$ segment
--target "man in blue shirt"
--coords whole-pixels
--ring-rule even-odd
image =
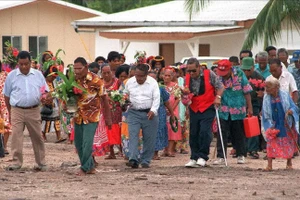
[[[265,80],[268,76],[270,76],[271,75],[268,62],[268,53],[264,51],[257,53],[257,59],[258,63],[256,64],[255,65],[255,70],[263,76]]]
[[[4,85],[4,90],[5,102],[9,112],[10,120],[12,127],[12,136],[11,147],[13,159],[13,164],[7,167],[7,170],[15,170],[20,169],[23,163],[23,157],[22,153],[23,145],[23,137],[24,126],[26,125],[31,139],[37,165],[34,169],[42,171],[46,170],[45,159],[45,149],[41,131],[41,118],[39,105],[40,101],[44,104],[49,104],[53,99],[45,92],[49,90],[44,77],[40,71],[31,68],[31,58],[29,52],[21,51],[18,56],[18,68],[10,72],[8,75]]]

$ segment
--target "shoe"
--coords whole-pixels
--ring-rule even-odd
[[[36,171],[44,172],[47,171],[48,167],[45,165],[40,165],[38,166],[34,166],[33,170],[34,169]]]
[[[11,165],[5,168],[7,169],[5,170],[9,171],[13,171],[21,169],[21,166],[17,165]]]
[[[142,168],[150,168],[149,164],[143,163],[141,165]]]
[[[202,158],[199,158],[197,161],[197,165],[204,167],[206,165],[206,161]]]
[[[243,156],[238,156],[237,159],[237,164],[245,164],[245,157]]]
[[[194,160],[191,159],[186,165],[185,163],[185,167],[190,168],[196,168],[200,167],[197,163],[197,162],[198,161]]]
[[[223,158],[219,158],[213,162],[213,165],[220,165],[225,164],[225,159]]]
[[[131,160],[125,164],[127,165],[125,166],[128,166],[132,168],[138,168],[139,164],[135,161]]]

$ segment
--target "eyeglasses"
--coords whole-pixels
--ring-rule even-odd
[[[198,71],[195,69],[191,70],[187,70],[188,73],[196,73]]]

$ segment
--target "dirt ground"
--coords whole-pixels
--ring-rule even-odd
[[[29,136],[26,134],[24,141],[24,164],[21,170],[15,172],[7,171],[4,169],[9,163],[10,155],[0,160],[0,186],[1,190],[0,195],[0,200],[23,200],[31,199],[35,200],[46,199],[70,199],[74,200],[87,199],[140,199],[144,200],[153,199],[163,199],[167,200],[188,199],[192,200],[201,199],[217,200],[218,199],[255,200],[268,199],[266,200],[296,199],[300,199],[300,183],[299,174],[300,164],[299,157],[293,160],[294,170],[284,170],[286,164],[285,160],[276,159],[273,164],[274,172],[263,172],[262,169],[266,166],[266,162],[262,158],[264,154],[260,154],[261,158],[258,160],[247,159],[247,164],[241,165],[236,164],[236,159],[229,158],[229,167],[221,166],[213,166],[210,161],[208,167],[191,169],[184,168],[184,164],[190,159],[188,155],[177,154],[175,158],[162,158],[162,160],[154,161],[149,169],[132,169],[125,166],[125,161],[120,157],[116,160],[106,160],[102,157],[97,157],[97,161],[101,164],[97,168],[97,174],[80,177],[74,175],[78,168],[78,158],[74,150],[74,146],[66,143],[60,144],[54,144],[55,138],[54,134],[49,136],[49,142],[46,143],[46,154],[47,164],[49,168],[47,172],[35,172],[31,169],[34,165],[34,157]]]

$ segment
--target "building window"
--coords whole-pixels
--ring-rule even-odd
[[[5,48],[6,46],[5,44],[8,40],[12,45],[12,46],[18,49],[19,51],[22,50],[22,37],[20,36],[2,36],[2,55],[6,54],[5,53]]]
[[[48,49],[48,37],[46,36],[29,36],[29,50],[31,54],[31,55],[34,59],[38,57],[38,55],[42,53]]]

